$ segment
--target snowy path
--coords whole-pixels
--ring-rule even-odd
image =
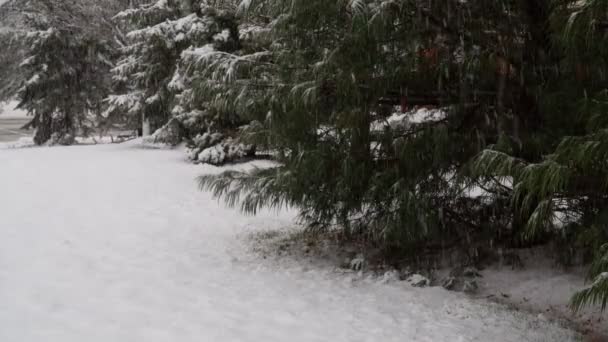
[[[557,326],[534,317],[508,311],[501,307],[472,301],[463,296],[438,289],[413,289],[401,283],[382,284],[376,281],[355,281],[327,270],[309,270],[292,262],[278,266],[247,253],[239,234],[256,229],[271,229],[291,225],[291,214],[262,214],[257,217],[245,217],[223,207],[196,188],[194,178],[204,172],[213,172],[214,168],[189,165],[183,161],[180,151],[140,150],[128,145],[0,150],[0,341],[15,342],[89,342],[300,341],[384,341],[574,341],[571,333]]]

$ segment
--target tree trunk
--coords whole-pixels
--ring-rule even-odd
[[[41,145],[45,143],[50,140],[52,133],[52,113],[42,113],[37,115],[35,119],[35,128],[34,141],[36,145]]]
[[[142,137],[145,137],[150,135],[151,133],[151,127],[149,118],[142,117]]]

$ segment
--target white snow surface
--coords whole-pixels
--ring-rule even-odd
[[[430,122],[434,122],[442,120],[447,116],[446,109],[418,107],[412,109],[405,113],[402,113],[399,106],[395,106],[394,111],[389,117],[376,121],[371,124],[371,131],[382,131],[387,128],[396,129],[403,129],[412,124],[420,124]]]
[[[249,233],[294,227],[294,212],[262,213],[255,217],[244,216],[222,206],[207,193],[198,192],[195,179],[199,174],[220,172],[220,168],[193,165],[182,160],[183,152],[178,150],[143,150],[136,147],[138,141],[119,145],[108,145],[0,150],[0,341],[92,342],[289,341],[385,341],[494,341],[575,341],[575,334],[549,321],[439,288],[414,288],[403,282],[341,274],[330,268],[312,267],[292,258],[271,263],[251,251]]]
[[[575,323],[580,329],[589,332],[589,336],[598,336],[590,341],[608,341],[608,312],[602,312],[599,306],[586,307],[575,313],[571,311],[569,304],[573,295],[593,282],[585,282],[586,267],[576,266],[566,270],[555,264],[555,260],[547,257],[547,252],[540,249],[520,250],[520,256],[525,267],[521,269],[513,269],[509,266],[501,267],[497,266],[481,271],[483,277],[478,280],[481,289],[480,296],[486,297],[490,295],[500,301],[531,312],[541,312],[545,315],[564,319]]]
[[[27,112],[24,110],[16,109],[18,102],[16,101],[10,101],[6,103],[4,103],[0,102],[0,119],[7,118],[16,118],[23,119],[28,118]]]

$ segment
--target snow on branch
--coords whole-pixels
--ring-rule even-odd
[[[241,56],[221,51],[217,51],[212,44],[208,44],[202,47],[185,50],[182,54],[182,62],[190,68],[194,67],[198,70],[204,70],[205,75],[209,76],[215,80],[220,80],[226,82],[231,82],[236,80],[236,76],[239,69],[243,64],[247,65],[264,63],[264,59],[270,57],[271,53],[267,51],[258,52]]]

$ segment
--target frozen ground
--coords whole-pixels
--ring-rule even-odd
[[[6,103],[0,103],[0,149],[9,147],[16,148],[30,147],[34,145],[33,136],[34,130],[22,130],[21,128],[33,118],[27,115],[26,111],[15,109],[19,102],[11,101]],[[112,130],[104,132],[102,137],[95,133],[87,137],[76,137],[77,144],[86,144],[88,145],[113,143],[124,139],[119,136],[127,137],[131,135],[135,132],[113,129]]]
[[[585,286],[584,277],[586,269],[574,267],[566,271],[552,260],[547,258],[545,253],[540,250],[528,250],[521,253],[522,258],[525,268],[514,270],[509,267],[500,268],[496,267],[490,268],[481,272],[483,276],[479,281],[481,288],[481,296],[490,296],[494,299],[531,312],[536,312],[546,317],[559,317],[572,322],[587,334],[589,341],[608,341],[608,312],[602,313],[599,307],[588,307],[576,313],[572,312],[569,306],[569,300],[573,294]]]
[[[21,127],[27,123],[32,118],[28,118],[25,111],[14,109],[18,103],[14,101],[7,103],[0,103],[0,143],[5,142],[9,142],[17,140],[22,137],[30,136],[33,132],[21,130]]]
[[[23,119],[27,120],[28,116],[26,111],[18,109],[16,109],[18,102],[16,101],[10,101],[5,103],[0,102],[0,119]],[[0,0],[0,6],[2,1]]]
[[[296,261],[271,262],[249,252],[247,235],[253,232],[293,226],[293,213],[263,213],[256,217],[245,217],[222,207],[207,194],[197,190],[194,178],[202,173],[219,172],[217,168],[190,165],[182,160],[183,151],[138,149],[134,143],[115,145],[14,149],[0,149],[0,341],[96,342],[305,341],[384,341],[454,341],[576,341],[574,334],[541,317],[510,311],[501,306],[471,299],[438,288],[416,289],[397,281],[388,283],[338,274],[329,269],[312,268]]]

